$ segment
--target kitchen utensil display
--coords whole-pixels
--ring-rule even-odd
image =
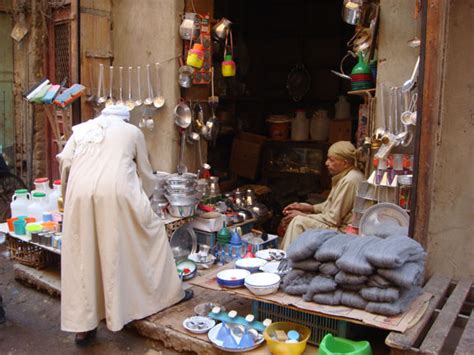
[[[184,40],[195,40],[199,38],[200,32],[200,22],[198,18],[196,13],[186,12],[184,18],[180,26],[179,31],[180,36]]]
[[[157,91],[156,95],[153,101],[153,105],[157,108],[161,108],[165,103],[165,99],[162,95],[161,90],[160,69],[160,65],[159,63],[155,63],[156,73],[156,78],[157,84],[156,82]]]
[[[108,106],[114,105],[113,92],[113,74],[114,68],[115,67],[111,66],[109,68],[109,95],[105,105]]]
[[[290,95],[294,101],[299,101],[306,95],[310,88],[311,78],[309,73],[306,69],[304,65],[301,63],[295,66],[290,72],[288,76],[287,83],[287,88]]]
[[[374,235],[376,231],[382,228],[397,227],[401,227],[401,229],[406,229],[406,233],[408,232],[409,216],[407,212],[399,206],[391,203],[383,202],[385,203],[379,203],[367,209],[364,213],[359,224],[359,231],[360,235]],[[399,232],[403,234],[403,230]]]
[[[126,101],[126,105],[129,111],[133,110],[134,106],[135,108],[135,103],[132,98],[132,67],[128,67],[128,100]]]
[[[123,68],[121,65],[119,68],[119,100],[115,103],[118,105],[123,105],[125,104],[123,100]]]
[[[174,231],[170,239],[170,246],[172,250],[174,258],[178,260],[186,259],[188,255],[196,252],[197,248],[197,238],[195,233],[193,229],[190,224],[185,224]]]
[[[154,97],[153,90],[151,82],[150,65],[146,65],[146,73],[147,79],[148,95],[146,99],[145,97],[144,103],[145,105],[149,105],[153,104],[153,99]]]
[[[101,64],[99,66],[99,72],[98,87],[97,91],[98,101],[99,104],[105,103],[107,101],[107,97],[105,96],[105,92],[104,73],[104,66],[105,65]]]
[[[413,72],[411,76],[408,80],[404,82],[401,89],[402,93],[405,93],[411,90],[415,84],[416,82],[416,77],[418,73],[418,70],[420,61],[420,57],[419,55],[415,64]]]
[[[140,106],[143,104],[141,90],[141,67],[139,66],[137,66],[137,98],[135,101],[135,106]]]
[[[225,40],[229,31],[231,27],[232,23],[231,21],[225,18],[223,18],[217,22],[218,23],[213,26],[211,33],[212,31],[212,37],[217,40]]]

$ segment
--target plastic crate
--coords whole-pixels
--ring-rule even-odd
[[[341,337],[348,337],[348,322],[320,316],[288,308],[283,306],[257,301],[252,301],[252,311],[258,321],[262,321],[267,318],[271,319],[274,322],[284,322],[288,321],[304,325],[311,329],[311,335],[308,342],[314,345],[318,346],[323,337],[328,333]]]

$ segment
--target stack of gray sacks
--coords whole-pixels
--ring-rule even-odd
[[[401,314],[420,293],[423,280],[425,252],[419,243],[405,235],[398,234],[360,237],[326,230],[308,230],[303,233],[288,247],[287,256],[292,270],[284,276],[280,288],[287,294],[302,296],[304,300],[327,305],[343,305],[365,310],[369,312],[390,316]]]

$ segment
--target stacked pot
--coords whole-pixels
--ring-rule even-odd
[[[171,216],[176,217],[188,217],[193,216],[200,199],[201,193],[196,189],[197,183],[197,174],[185,173],[187,174],[173,174],[167,177],[165,185],[165,196],[169,203],[168,210]]]

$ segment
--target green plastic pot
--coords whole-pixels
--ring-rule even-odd
[[[347,339],[339,337],[335,337],[329,333],[325,335],[320,344],[318,352],[318,355],[372,355],[372,350],[369,341],[354,341]]]

